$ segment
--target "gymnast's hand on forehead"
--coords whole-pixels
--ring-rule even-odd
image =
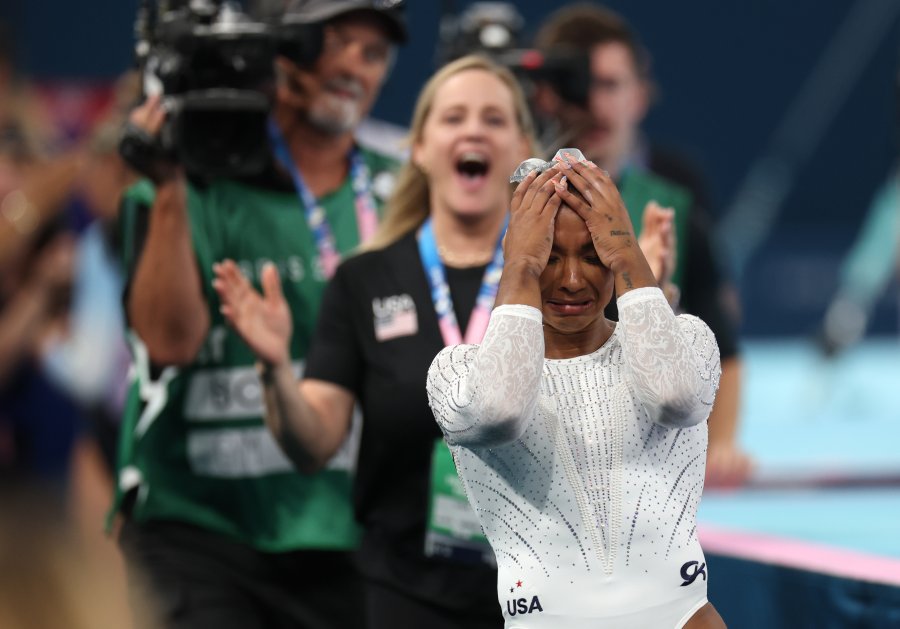
[[[557,167],[567,178],[568,186],[556,183],[556,192],[564,204],[576,212],[586,223],[596,250],[603,264],[614,271],[620,259],[638,254],[642,257],[628,212],[618,190],[607,172],[588,161],[579,161],[566,152],[557,162]],[[570,185],[577,193],[572,191]]]

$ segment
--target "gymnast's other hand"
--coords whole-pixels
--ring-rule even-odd
[[[557,169],[551,168],[538,175],[535,170],[519,183],[511,202],[510,222],[504,241],[504,259],[507,265],[525,264],[537,277],[547,265],[553,242],[555,218],[561,204],[561,198],[556,194],[556,184],[563,176]]]
[[[569,161],[561,160],[558,166],[566,176],[573,190],[557,185],[557,192],[565,204],[577,212],[586,223],[598,255],[605,266],[616,272],[623,262],[638,254],[643,259],[628,212],[616,186],[606,172],[590,162],[580,162],[573,159]]]

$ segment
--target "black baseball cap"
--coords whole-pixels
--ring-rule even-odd
[[[341,15],[353,12],[371,12],[379,16],[387,29],[390,39],[396,43],[405,43],[408,38],[404,8],[405,0],[292,0],[285,11],[284,16],[284,22],[307,23],[325,22]]]

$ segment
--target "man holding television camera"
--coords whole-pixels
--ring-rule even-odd
[[[306,24],[305,37],[315,36],[313,55],[299,60],[283,47],[275,58],[275,90],[268,132],[272,155],[262,173],[239,177],[196,177],[168,153],[144,151],[142,159],[131,159],[149,179],[128,191],[122,201],[123,257],[130,277],[124,300],[134,357],[134,378],[122,427],[116,511],[123,515],[120,542],[128,564],[135,609],[152,609],[151,626],[203,628],[253,627],[355,628],[363,625],[362,589],[351,558],[358,537],[350,499],[353,453],[348,445],[324,471],[307,477],[296,472],[266,430],[262,417],[263,402],[252,353],[224,323],[212,285],[213,265],[226,258],[234,259],[258,288],[263,264],[272,262],[279,268],[283,290],[293,313],[292,356],[302,358],[307,351],[323,289],[341,255],[357,246],[374,228],[394,161],[355,142],[354,131],[370,109],[389,71],[395,46],[407,39],[401,1],[296,0],[288,8],[283,23]],[[162,98],[152,95],[130,115],[131,135],[152,140],[165,132],[167,109]]]

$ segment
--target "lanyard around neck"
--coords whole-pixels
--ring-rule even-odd
[[[462,343],[473,344],[480,343],[487,328],[494,303],[503,266],[502,237],[506,230],[505,224],[498,239],[494,255],[485,272],[472,314],[471,312],[464,339],[461,332],[454,309],[444,267],[439,256],[431,219],[429,217],[419,230],[417,237],[419,252],[431,290],[432,298],[445,347]]]
[[[269,134],[273,150],[278,161],[291,175],[297,193],[305,212],[306,220],[315,242],[319,260],[326,279],[332,277],[340,261],[340,257],[332,230],[328,223],[325,210],[308,186],[303,178],[292,157],[287,143],[274,121],[269,119]],[[355,205],[359,242],[362,243],[373,235],[377,227],[378,218],[375,202],[371,192],[371,175],[359,151],[355,148],[350,151],[350,176],[355,198]]]

